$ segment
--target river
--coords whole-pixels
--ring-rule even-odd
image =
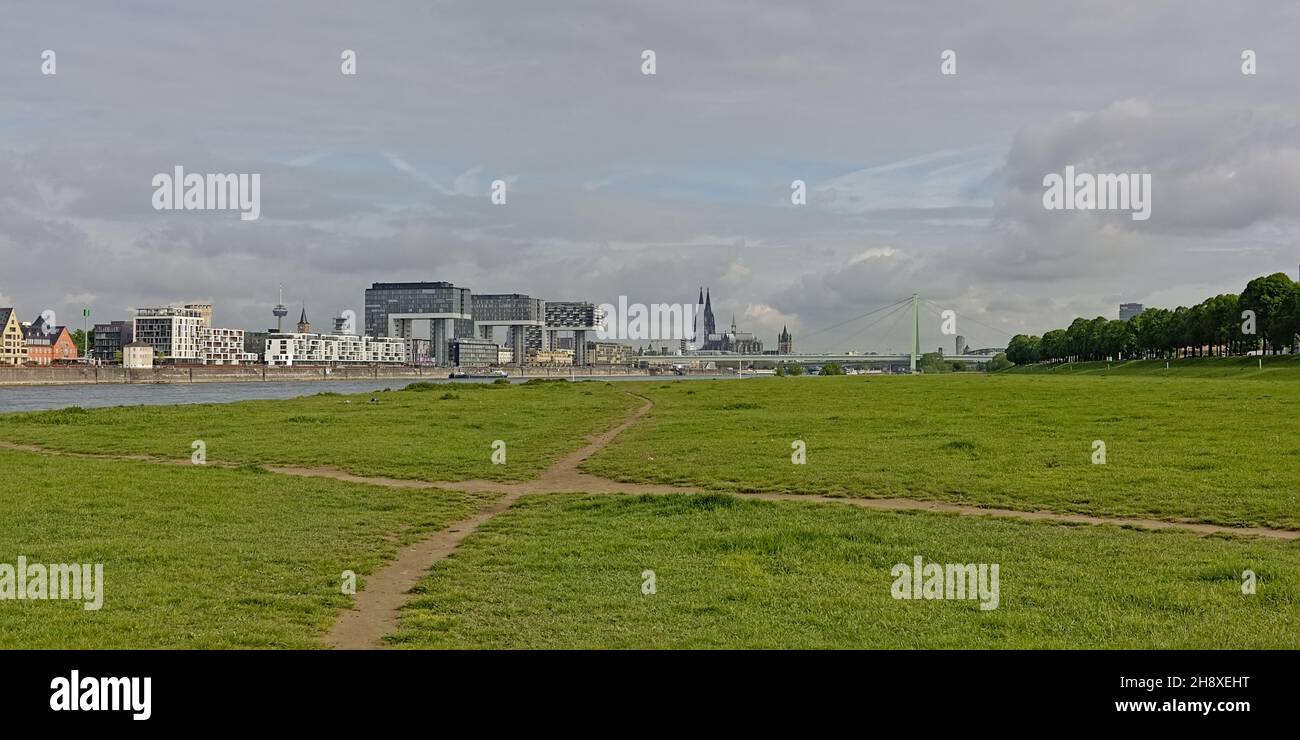
[[[492,379],[409,379],[404,378],[337,381],[134,384],[117,383],[32,386],[0,386],[0,413],[57,409],[75,406],[86,408],[137,405],[158,405],[218,403],[248,400],[284,399],[329,392],[345,394],[362,393],[384,389],[400,389],[413,382],[468,383],[492,382]],[[729,374],[717,376],[702,375],[692,376],[613,376],[592,378],[597,381],[653,381],[736,378]],[[525,377],[510,382],[526,382]]]

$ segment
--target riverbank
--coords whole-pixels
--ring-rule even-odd
[[[333,380],[424,380],[447,379],[450,369],[443,367],[362,366],[325,367],[321,366],[223,366],[208,365],[204,366],[162,366],[149,369],[128,369],[118,366],[0,367],[0,386],[108,384],[146,384],[264,382],[295,382]],[[649,377],[648,370],[623,366],[591,366],[574,368],[556,367],[536,367],[514,368],[508,371],[511,378],[560,377],[589,378],[616,377]]]

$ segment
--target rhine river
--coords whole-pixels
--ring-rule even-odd
[[[402,378],[336,381],[195,383],[155,384],[133,384],[117,383],[32,386],[0,386],[0,413],[23,411],[51,410],[75,406],[86,408],[135,405],[160,405],[218,403],[248,400],[285,399],[327,392],[346,394],[364,393],[384,389],[400,389],[413,382],[468,383],[492,382],[492,379],[410,379]],[[665,376],[616,376],[591,378],[596,381],[726,379],[735,375]],[[525,382],[525,377],[510,382]]]

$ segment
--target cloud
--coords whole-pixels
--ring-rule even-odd
[[[1265,2],[1241,10],[1214,2],[1027,3],[1002,13],[957,2],[893,5],[831,0],[813,5],[739,2],[548,6],[517,0],[492,5],[395,2],[382,12],[355,3],[318,1],[308,16],[295,6],[234,0],[218,8],[195,5],[164,14],[103,4],[23,4],[0,27],[0,49],[22,49],[35,37],[59,52],[59,75],[46,78],[16,57],[0,67],[6,103],[0,145],[0,292],[25,315],[38,306],[74,316],[89,298],[97,319],[126,318],[129,308],[181,300],[212,300],[221,324],[265,329],[280,281],[290,303],[360,311],[364,287],[376,280],[447,280],[486,292],[523,292],[550,299],[692,301],[700,284],[712,287],[715,310],[775,339],[778,319],[806,336],[915,293],[1006,332],[1041,331],[1078,315],[1113,315],[1118,301],[1190,302],[1299,263],[1300,114],[1286,70],[1300,68],[1291,9]],[[1120,172],[1151,171],[1154,185],[1152,219],[1139,223],[1118,214],[1043,211],[1041,178],[1068,165]],[[180,163],[193,172],[261,172],[262,219],[243,223],[229,213],[159,212],[150,208],[150,177]],[[899,341],[906,332],[874,314],[815,336],[827,345]],[[1261,55],[1261,74],[1246,79],[1228,39],[1246,39]],[[648,79],[638,72],[642,48],[656,48],[660,74]],[[958,50],[958,76],[937,74],[942,48]],[[339,75],[338,52],[357,50],[358,76]],[[510,182],[508,206],[489,204],[488,183]],[[808,182],[807,206],[789,204],[789,182]],[[969,341],[986,347],[1006,340],[974,325]],[[922,327],[925,346],[944,344],[936,325]]]

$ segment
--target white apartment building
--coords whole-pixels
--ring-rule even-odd
[[[266,341],[265,362],[269,365],[328,364],[365,364],[369,363],[404,364],[407,358],[406,340],[396,337],[364,337],[346,334],[284,333],[270,333]]]
[[[260,359],[256,354],[245,352],[244,341],[244,329],[204,328],[200,332],[202,360],[204,364],[221,365],[235,365],[255,363]]]
[[[199,363],[203,361],[203,340],[202,333],[210,316],[199,309],[178,307],[137,308],[133,324],[134,341],[150,344],[163,362]]]

